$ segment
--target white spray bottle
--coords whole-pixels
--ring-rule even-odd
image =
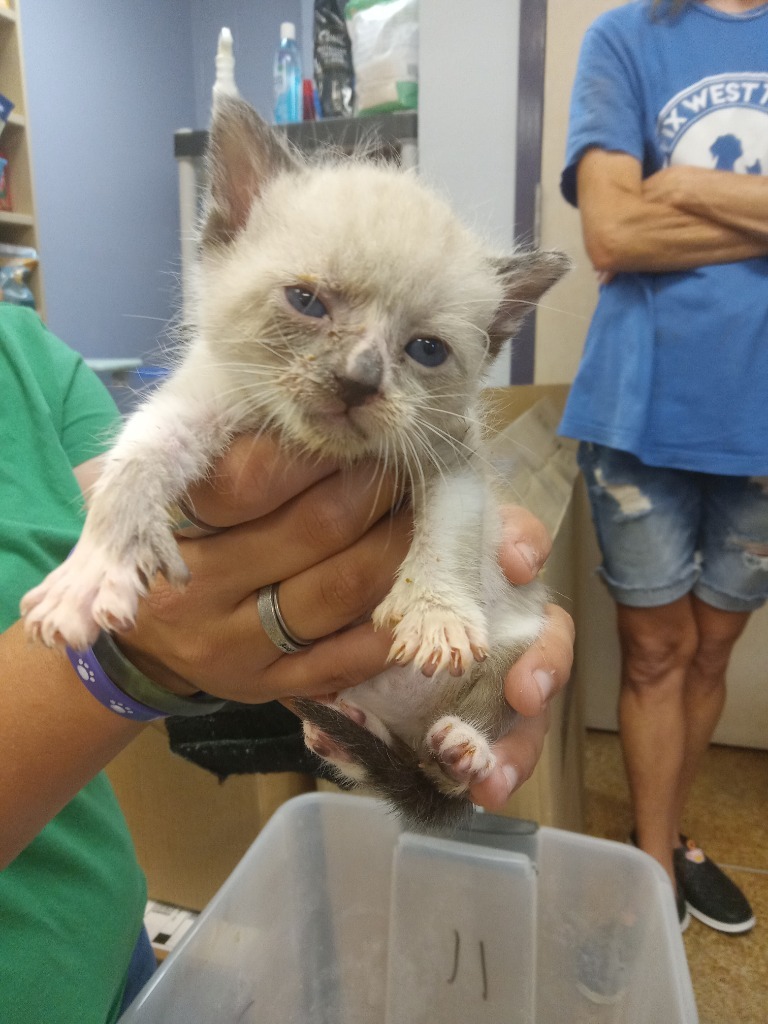
[[[233,39],[231,31],[227,27],[223,27],[220,31],[215,62],[216,70],[216,76],[213,88],[213,95],[214,103],[218,95],[228,95],[238,97],[239,93],[234,76],[235,62],[233,50]]]

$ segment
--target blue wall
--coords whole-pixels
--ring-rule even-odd
[[[294,20],[304,38],[304,51],[311,53],[311,0],[135,0],[130,4],[105,3],[101,0],[24,0],[20,3],[30,131],[47,320],[52,330],[87,357],[153,357],[179,304],[178,186],[172,139],[176,128],[207,126],[216,42],[223,24],[233,29],[240,92],[265,116],[270,116],[272,97],[271,65],[281,20]]]

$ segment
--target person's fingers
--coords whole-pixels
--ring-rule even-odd
[[[146,666],[152,665],[148,674],[162,683],[164,669],[204,690],[229,697],[238,692],[244,700],[272,699],[261,695],[271,684],[267,679],[254,686],[263,671],[280,660],[298,661],[303,655],[283,655],[268,637],[260,620],[256,590],[298,567],[298,575],[282,581],[278,589],[279,607],[290,632],[305,640],[324,638],[366,618],[391,587],[395,573],[408,550],[411,528],[410,512],[385,513],[369,531],[364,501],[341,517],[343,528],[312,534],[311,544],[296,524],[301,519],[280,511],[280,529],[271,535],[270,517],[232,529],[225,535],[181,543],[191,571],[190,582],[182,593],[159,576],[148,594],[140,603],[135,631],[121,639]],[[373,664],[373,675],[383,669],[390,640],[376,643],[377,657],[364,659],[365,671]],[[350,649],[338,644],[347,659],[332,671],[343,672],[354,662],[359,645]],[[307,569],[323,541],[336,553]],[[315,487],[339,489],[335,478],[330,478]],[[383,487],[378,502],[388,505]],[[139,636],[146,650],[136,650]],[[358,673],[353,681],[360,682],[364,675]],[[229,692],[222,694],[222,682]]]
[[[216,461],[209,476],[191,486],[187,494],[188,503],[196,518],[211,526],[230,527],[268,514],[307,488],[328,476],[338,468],[332,462],[309,456],[286,454],[285,448],[280,446],[277,440],[267,435],[242,435],[234,439],[226,453]]]
[[[221,601],[236,604],[261,586],[285,580],[350,548],[382,517],[386,518],[394,500],[394,483],[387,474],[374,481],[369,466],[359,466],[343,474],[337,473],[320,481],[270,514],[211,537],[180,541],[181,550],[194,582],[216,591]]]
[[[280,583],[278,596],[281,613],[287,627],[292,634],[308,640],[321,638],[368,617],[391,589],[396,572],[406,555],[410,544],[412,520],[409,512],[385,516],[356,543],[320,564]]]
[[[497,758],[497,764],[487,778],[471,787],[470,796],[473,802],[489,810],[495,811],[502,807],[512,793],[529,779],[540,758],[549,725],[549,708],[536,716],[529,718],[518,716],[511,730],[494,745],[493,750]]]
[[[392,641],[392,634],[386,630],[376,631],[369,622],[351,628],[343,633],[317,642],[305,652],[280,658],[266,670],[263,677],[264,685],[274,694],[297,696],[321,696],[332,694],[372,678],[383,671]]]
[[[573,661],[574,626],[571,616],[557,605],[547,605],[546,623],[538,639],[510,669],[505,682],[505,695],[508,702],[519,713],[510,731],[498,740],[493,749],[498,762],[487,778],[471,788],[470,795],[474,802],[490,810],[496,810],[530,777],[540,757],[549,724],[550,702],[568,681]]]
[[[520,585],[531,582],[536,576],[551,551],[552,543],[547,529],[539,519],[522,506],[512,505],[504,505],[502,509],[503,532],[502,543],[499,555],[501,564],[505,574],[511,583]]]
[[[505,696],[509,705],[525,717],[539,714],[568,681],[573,663],[575,630],[572,618],[562,607],[549,603],[546,610],[546,620],[539,637],[521,656],[508,672],[505,682]]]

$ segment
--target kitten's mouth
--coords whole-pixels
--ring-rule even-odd
[[[350,407],[339,401],[334,400],[323,406],[305,411],[305,415],[314,429],[336,438],[341,433],[362,440],[368,439],[369,434],[365,427],[365,422],[368,417],[364,406],[354,406]]]

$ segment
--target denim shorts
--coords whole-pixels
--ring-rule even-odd
[[[725,611],[744,612],[755,610],[768,601],[768,477],[737,477],[646,466],[632,454],[589,442],[580,443],[578,460],[586,482],[598,541],[603,557],[601,574],[616,603],[636,607],[659,607],[692,593],[711,606]]]

